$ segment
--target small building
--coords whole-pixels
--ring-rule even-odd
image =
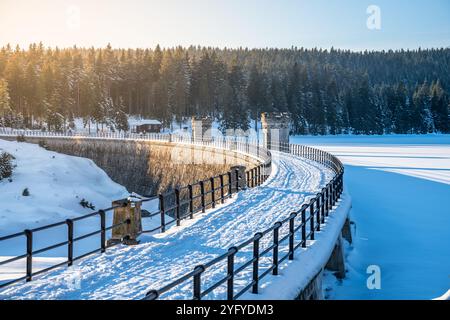
[[[138,133],[157,133],[161,132],[162,128],[162,124],[160,121],[156,120],[145,120],[145,123],[140,124],[135,126],[133,132]]]

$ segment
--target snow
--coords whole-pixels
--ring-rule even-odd
[[[35,144],[12,142],[0,140],[0,150],[8,152],[14,156],[13,164],[17,167],[13,169],[12,182],[7,179],[0,180],[0,200],[2,207],[0,214],[0,237],[42,226],[91,213],[94,211],[81,206],[79,202],[83,199],[90,202],[98,209],[110,207],[112,200],[124,198],[129,194],[124,187],[114,182],[99,168],[90,159],[69,156],[46,150]],[[67,233],[65,225],[34,233],[34,250],[67,240]],[[25,237],[19,237],[0,242],[0,251],[3,256],[0,260],[6,260],[5,256],[21,255],[25,253]],[[52,262],[61,260],[67,254],[67,250],[64,246],[59,248],[46,252],[37,257],[36,263],[33,267],[33,271],[37,271]],[[20,269],[21,277],[24,273],[24,259],[13,263],[0,266],[0,281],[14,278]],[[75,228],[75,236],[87,233],[99,228],[100,222],[98,217],[94,217],[77,222]],[[94,236],[78,242],[75,246],[76,255],[98,248],[100,243],[99,236]],[[107,218],[107,223],[111,224],[112,214],[108,211]],[[30,191],[30,196],[23,196],[22,192],[26,188]],[[43,261],[46,257],[53,257],[53,260]]]
[[[270,275],[261,281],[260,289],[258,294],[246,293],[241,298],[245,300],[294,300],[298,295],[321,270],[325,266],[329,259],[342,229],[351,207],[351,196],[344,192],[334,209],[327,218],[325,224],[321,225],[321,232],[315,232],[315,240],[308,240],[306,248],[299,248],[295,253],[294,260],[285,262],[279,266],[280,270],[277,276]]]
[[[75,217],[93,212],[91,209],[84,208],[78,203],[83,199],[93,203],[96,209],[111,207],[111,201],[129,196],[128,191],[122,186],[112,181],[105,172],[96,166],[92,160],[66,155],[48,151],[35,144],[5,141],[0,139],[0,149],[12,154],[16,158],[11,183],[6,179],[0,181],[0,200],[2,207],[0,214],[0,235],[5,235],[29,229],[64,220],[69,217]],[[22,192],[27,187],[31,196],[22,196]]]
[[[134,127],[138,125],[147,124],[158,125],[163,124],[158,120],[154,119],[150,119],[134,117],[130,117],[128,120],[129,125],[130,127]]]
[[[450,290],[448,290],[445,294],[440,297],[433,299],[436,300],[450,300]]]
[[[71,156],[48,151],[35,144],[4,141],[0,139],[0,151],[5,151],[16,157],[13,162],[15,166],[12,177],[12,183],[5,179],[0,182],[0,200],[2,207],[0,214],[0,237],[62,221],[88,214],[94,211],[79,205],[82,198],[94,205],[96,210],[110,207],[113,200],[127,198],[137,200],[145,199],[134,193],[130,193],[122,186],[112,181],[103,170],[99,168],[89,159]],[[68,240],[66,226],[61,226],[34,233],[34,250]],[[33,268],[34,272],[66,260],[66,245],[56,249],[48,251],[33,259]],[[25,237],[18,237],[13,239],[0,242],[0,261],[7,260],[8,256],[25,254]],[[24,276],[25,264],[25,258],[15,262],[0,266],[0,282]],[[75,236],[88,233],[100,228],[100,222],[98,216],[75,222]],[[78,255],[98,248],[100,243],[100,236],[96,235],[85,239],[76,243],[74,254]],[[142,218],[143,230],[151,230],[160,226],[160,215]],[[159,203],[158,199],[143,202],[142,208],[152,213],[159,210]],[[107,211],[107,226],[112,224],[112,211]],[[26,188],[30,191],[30,196],[22,196],[22,192]]]
[[[347,278],[343,281],[338,281],[328,272],[325,278],[328,299],[430,299],[438,297],[449,290],[450,250],[450,209],[446,203],[450,196],[450,135],[382,136],[292,137],[293,142],[311,145],[332,153],[342,160],[346,168],[344,182],[353,202],[351,217],[353,221],[354,241],[352,245],[347,245]],[[378,265],[381,269],[381,290],[369,290],[365,284],[369,275],[365,272],[370,265]]]
[[[79,287],[75,288],[59,281],[68,277],[72,271],[68,268],[57,269],[38,277],[32,282],[13,285],[0,291],[0,299],[141,299],[149,289],[158,289],[188,272],[192,271],[194,267],[222,254],[231,246],[237,244],[288,216],[290,212],[296,210],[308,199],[315,196],[332,177],[331,171],[316,163],[285,154],[274,153],[274,168],[273,173],[263,186],[242,191],[229,202],[205,213],[196,216],[194,220],[183,221],[182,227],[172,227],[167,233],[141,236],[142,244],[135,246],[120,246],[107,250],[105,254],[92,256],[78,262],[76,267],[79,273]],[[171,299],[186,299],[192,297],[192,281],[187,281],[161,297]],[[220,264],[207,270],[204,275],[203,289],[224,276],[225,265]],[[247,284],[251,277],[251,268],[246,268],[235,280],[237,290]],[[252,253],[251,246],[236,254],[237,266],[250,258]],[[226,291],[224,287],[219,287],[206,298],[211,299],[224,298]],[[271,236],[261,241],[261,249],[271,243]],[[262,259],[261,267],[268,266],[268,261]],[[285,247],[280,254],[287,251]]]

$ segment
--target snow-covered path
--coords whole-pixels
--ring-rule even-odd
[[[277,221],[283,219],[293,211],[298,209],[305,200],[320,191],[332,177],[331,171],[316,163],[285,154],[274,154],[274,172],[267,182],[260,187],[244,191],[228,203],[197,217],[191,221],[184,221],[181,227],[174,227],[164,234],[142,237],[143,243],[137,246],[112,248],[104,254],[85,259],[72,268],[55,270],[40,277],[31,282],[19,284],[3,289],[0,293],[0,299],[141,299],[149,289],[158,289],[191,270],[196,266],[224,253],[226,249],[251,237],[255,233],[271,226]],[[162,297],[171,299],[192,298],[192,282],[186,282]],[[208,269],[204,276],[206,288],[209,281],[221,279],[224,275],[225,262],[223,266]],[[236,286],[248,284],[250,269],[235,279]],[[220,287],[206,298],[224,298],[225,289]],[[250,252],[242,251],[236,257],[238,264],[241,259],[248,259]]]

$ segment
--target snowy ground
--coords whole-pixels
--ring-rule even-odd
[[[293,142],[319,147],[336,155],[345,163],[345,186],[352,197],[353,205],[351,217],[354,222],[354,244],[347,247],[347,278],[341,283],[328,273],[326,279],[327,294],[329,299],[431,299],[441,296],[450,289],[450,209],[447,203],[450,196],[450,135],[426,135],[424,136],[386,136],[294,137]],[[369,265],[378,265],[381,269],[381,290],[369,290],[366,285],[367,275],[366,270]]]
[[[137,246],[112,248],[102,255],[93,256],[82,261],[72,268],[55,270],[39,277],[29,283],[23,283],[3,289],[0,293],[0,299],[121,299],[142,298],[148,290],[162,287],[185,273],[192,270],[195,265],[203,263],[225,252],[227,248],[247,238],[289,215],[293,210],[297,210],[305,200],[314,195],[330,180],[332,173],[318,164],[287,155],[280,155],[274,159],[275,168],[272,176],[263,186],[242,192],[231,202],[185,223],[180,227],[173,227],[167,233],[142,237],[143,243]],[[186,282],[167,294],[162,298],[190,298],[192,294],[192,282]],[[204,287],[224,276],[225,264],[208,270],[205,274]],[[250,279],[251,267],[235,279],[237,287],[245,285]],[[251,245],[248,250],[244,250],[236,256],[238,263],[251,257]],[[220,287],[207,298],[224,298],[225,288]],[[74,272],[78,280],[77,285],[63,279],[73,279]],[[270,237],[262,243],[262,248],[271,241]],[[270,263],[263,260],[260,266]]]

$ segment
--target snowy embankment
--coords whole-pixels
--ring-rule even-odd
[[[82,198],[94,205],[97,210],[111,206],[111,201],[129,196],[126,189],[113,181],[89,159],[70,156],[48,151],[34,144],[4,141],[0,139],[0,150],[5,151],[14,156],[13,162],[15,166],[10,182],[7,178],[0,181],[0,237],[30,229],[91,213],[93,209],[83,208],[80,204]],[[34,233],[34,241],[35,249],[66,240],[67,232],[65,226]],[[0,260],[5,260],[10,256],[23,254],[25,250],[25,241],[24,236],[10,240],[0,242]],[[61,256],[65,256],[67,249],[64,247],[47,252],[43,257],[37,257],[34,261],[34,271],[61,261]],[[25,263],[22,259],[11,264],[0,266],[0,281],[23,276],[25,268]],[[77,223],[76,234],[81,234],[91,231],[99,225],[98,219],[88,219],[84,222]],[[77,252],[81,252],[98,247],[99,241],[97,236],[81,241],[77,244]],[[29,192],[28,196],[22,195],[26,188]],[[112,215],[108,215],[109,221]]]
[[[80,204],[82,198],[94,205],[97,210],[111,206],[111,201],[130,195],[124,187],[114,182],[99,168],[89,159],[75,157],[48,151],[35,144],[5,141],[0,139],[0,149],[9,153],[16,158],[13,162],[16,166],[13,171],[12,182],[5,179],[0,182],[0,200],[1,204],[0,219],[0,235],[5,235],[41,226],[66,219],[70,217],[75,217],[93,212],[93,209],[83,208]],[[22,196],[24,189],[28,189],[30,196]]]
[[[354,234],[353,245],[347,247],[347,277],[342,282],[338,281],[329,273],[326,278],[326,286],[328,298],[333,299],[431,299],[441,296],[450,289],[450,209],[447,203],[450,196],[450,135],[398,136],[386,136],[294,137],[293,142],[314,146],[338,156],[345,165],[345,185],[352,198],[353,205],[351,218],[355,223],[353,227]],[[378,265],[381,269],[381,289],[368,290],[366,283],[369,274],[365,272],[369,265]]]
[[[283,219],[308,199],[314,196],[332,177],[331,171],[316,163],[284,154],[274,154],[274,172],[265,184],[259,187],[240,192],[232,201],[206,213],[198,215],[194,220],[183,222],[182,227],[172,227],[167,233],[143,236],[141,245],[127,247],[123,246],[110,249],[104,254],[86,258],[72,268],[55,270],[36,278],[33,282],[14,285],[0,291],[0,299],[141,299],[149,289],[157,289],[167,284],[193,269],[196,265],[201,264],[223,253],[231,246],[239,243],[251,237],[256,233]],[[163,298],[178,299],[187,299],[192,297],[192,284],[189,280],[161,297]],[[224,276],[226,261],[224,266],[208,269],[203,276],[205,288]],[[247,268],[243,273],[235,278],[236,290],[248,283],[251,278],[251,268]],[[238,253],[236,257],[237,265],[250,259],[251,247]],[[225,298],[226,287],[220,286],[206,298],[212,299]],[[61,279],[73,279],[74,272],[78,281],[75,287],[71,281],[61,281]],[[271,238],[262,242],[262,247],[270,243]],[[269,262],[262,259],[261,267],[267,266]]]

